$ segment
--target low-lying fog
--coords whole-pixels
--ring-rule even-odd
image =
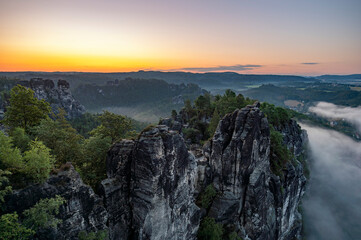
[[[303,129],[307,130],[309,138],[310,154],[311,177],[303,204],[306,239],[311,240],[321,240],[325,239],[330,240],[350,240],[361,239],[361,144],[342,134],[337,132],[307,125],[301,125]]]
[[[339,106],[331,103],[325,102],[319,102],[316,106],[312,107],[309,108],[309,111],[314,113],[317,115],[330,119],[343,119],[348,122],[356,126],[359,132],[361,133],[361,106],[357,107],[349,107]]]

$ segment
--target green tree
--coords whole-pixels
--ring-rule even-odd
[[[91,135],[98,135],[105,138],[106,137],[110,137],[112,141],[113,142],[114,142],[122,138],[126,138],[129,136],[128,134],[133,127],[132,120],[124,116],[115,114],[108,111],[104,111],[102,115],[98,117],[100,118],[101,125],[99,126],[95,129],[91,131]]]
[[[20,152],[24,152],[29,149],[29,144],[31,140],[30,136],[25,132],[25,129],[19,127],[15,127],[10,133],[10,135],[12,139],[12,142],[16,148],[17,147],[22,151]]]
[[[197,112],[196,112],[195,108],[194,110],[191,102],[191,100],[187,99],[184,104],[185,104],[184,108],[185,110],[188,115],[188,117],[189,119],[195,116]]]
[[[192,143],[198,143],[200,139],[199,138],[199,137],[201,133],[198,129],[192,128],[186,128],[184,129],[183,130],[183,134],[185,139],[189,139]]]
[[[42,119],[46,118],[50,112],[50,105],[44,100],[38,100],[34,95],[34,91],[23,86],[18,85],[11,89],[10,105],[5,113],[3,123],[8,126],[12,129],[16,127],[20,127],[28,131],[30,127],[34,126],[39,124]]]
[[[195,106],[197,110],[201,115],[205,115],[207,116],[211,107],[211,103],[209,94],[205,95],[202,95],[198,97],[195,101]]]
[[[270,163],[272,172],[277,175],[281,177],[283,176],[283,172],[282,171],[285,166],[286,166],[287,162],[291,162],[293,158],[293,155],[287,147],[287,146],[283,144],[283,137],[281,133],[275,130],[273,126],[271,124],[270,127],[270,144],[271,142],[270,151]]]
[[[76,131],[84,137],[86,138],[90,137],[90,136],[89,132],[100,125],[101,124],[99,118],[98,118],[100,114],[93,114],[86,112],[87,113],[83,114],[80,116],[79,117],[70,119],[69,122],[74,129],[76,129]]]
[[[50,149],[45,146],[42,142],[34,140],[30,144],[30,149],[24,153],[23,162],[24,160],[24,165],[22,171],[27,177],[35,182],[40,183],[45,181],[48,177],[50,172],[54,166],[55,159],[50,155]]]
[[[106,165],[105,167],[106,159],[106,155],[110,147],[112,142],[110,137],[102,137],[98,135],[95,135],[84,141],[83,148],[83,161],[78,163],[78,169],[82,177],[83,181],[93,187],[93,189],[96,189],[97,184],[102,180],[106,178]]]
[[[56,218],[56,215],[59,214],[59,210],[60,206],[66,202],[63,197],[57,195],[53,198],[47,199],[41,199],[36,205],[29,209],[28,209],[23,212],[24,218],[23,225],[30,229],[36,231],[42,228],[56,228],[59,223],[61,223],[61,220]]]
[[[14,148],[12,143],[12,139],[4,134],[1,130],[0,133],[0,169],[6,169],[11,171],[15,170],[16,171],[22,168],[23,167],[23,163],[21,154],[19,149],[18,148]]]
[[[172,119],[173,119],[174,121],[177,116],[177,111],[173,109],[171,112]]]
[[[35,231],[24,226],[19,222],[18,215],[15,211],[14,213],[10,214],[5,214],[0,217],[0,240],[24,240],[28,239],[35,234]]]
[[[204,192],[201,193],[200,198],[201,207],[207,209],[209,208],[213,200],[216,196],[217,195],[217,191],[216,190],[212,184],[211,184],[209,185],[208,185],[204,191]]]
[[[2,170],[0,168],[0,211],[2,207],[2,205],[4,202],[4,197],[12,192],[12,187],[7,185],[9,184],[9,181],[8,176],[11,175],[11,172]]]
[[[108,233],[106,230],[102,230],[100,231],[87,233],[83,231],[81,232],[80,232],[78,236],[79,240],[103,240],[107,239]]]
[[[234,231],[229,234],[228,235],[228,239],[231,240],[242,240],[242,238],[238,236],[238,234]]]
[[[213,113],[212,118],[208,127],[208,132],[210,137],[212,137],[214,134],[218,125],[220,120],[221,120],[217,109],[216,107]]]
[[[291,114],[285,109],[281,107],[276,107],[275,105],[265,102],[263,103],[262,103],[260,108],[267,118],[269,123],[276,127],[278,127],[285,124],[289,122],[291,118]]]
[[[214,218],[209,217],[205,217],[202,221],[199,228],[198,233],[198,239],[201,240],[222,240],[223,230],[223,226],[220,224],[218,224],[216,223]]]
[[[33,134],[47,146],[51,149],[51,153],[55,156],[57,165],[63,164],[67,162],[74,162],[82,158],[82,148],[81,144],[83,137],[77,133],[77,132],[68,122],[65,117],[65,111],[59,108],[59,113],[55,116],[55,120],[49,119],[43,119],[40,124],[32,129]]]

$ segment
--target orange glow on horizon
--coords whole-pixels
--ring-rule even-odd
[[[91,0],[57,1],[36,0],[28,1],[0,1],[0,71],[57,71],[118,72],[144,70],[179,71],[205,72],[206,69],[252,74],[286,74],[303,75],[344,74],[361,73],[361,33],[359,25],[361,4],[357,1],[340,1],[335,5],[320,0],[310,1],[271,1],[267,0],[247,1],[166,1],[164,3],[147,1],[124,1],[108,0],[104,2]],[[257,65],[261,67],[241,67]]]

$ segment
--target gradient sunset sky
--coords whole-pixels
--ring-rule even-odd
[[[186,71],[198,72],[215,71],[232,71],[242,73],[260,73],[308,75],[361,73],[361,0],[355,0],[174,0],[158,1],[154,0],[132,1],[110,0],[0,0],[0,71],[86,71],[113,72],[147,70]]]

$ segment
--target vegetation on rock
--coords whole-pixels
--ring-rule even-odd
[[[189,124],[188,128],[184,129],[183,131],[185,139],[189,139],[191,143],[198,143],[201,141],[205,141],[212,137],[218,125],[219,121],[225,114],[230,113],[237,109],[241,109],[247,105],[255,103],[253,99],[245,98],[240,94],[236,95],[232,90],[226,90],[224,95],[220,95],[212,96],[209,94],[205,94],[198,97],[194,102],[194,107],[189,100],[185,102],[185,106],[182,111],[186,118],[188,124]]]
[[[197,236],[199,240],[222,240],[223,235],[224,231],[222,224],[218,224],[216,223],[214,218],[209,217],[205,217],[201,222],[198,232],[198,234]]]

